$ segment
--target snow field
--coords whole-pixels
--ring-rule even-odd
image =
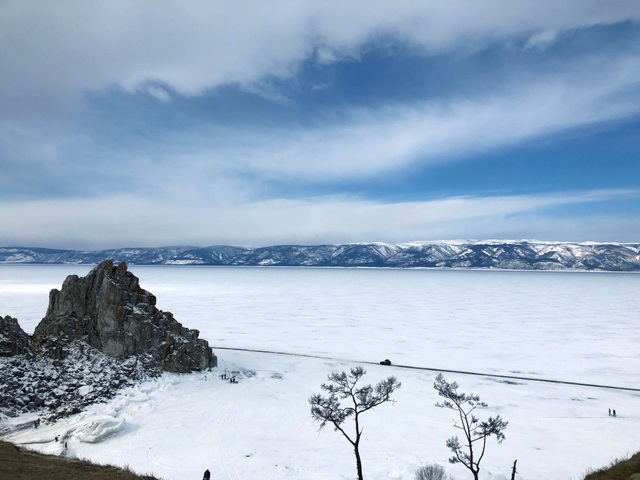
[[[411,365],[634,387],[640,387],[640,330],[637,325],[639,275],[514,272],[436,272],[430,271],[157,267],[131,267],[145,288],[158,296],[158,308],[171,311],[186,326],[199,329],[214,347],[245,348],[322,355],[336,360],[217,349],[218,371],[186,375],[165,374],[162,378],[123,391],[110,401],[52,425],[16,430],[7,439],[47,453],[63,453],[53,439],[57,435],[68,439],[68,455],[121,465],[172,480],[200,478],[206,467],[215,479],[352,479],[355,475],[355,459],[347,441],[328,426],[320,434],[310,415],[308,399],[332,371],[347,370],[361,361],[391,359],[393,363]],[[445,373],[446,380],[459,382],[461,392],[476,393],[490,406],[478,416],[502,415],[509,423],[503,445],[490,439],[480,478],[502,480],[510,478],[510,467],[517,458],[520,479],[579,479],[589,467],[602,467],[615,458],[637,451],[640,440],[640,393],[579,386],[499,379]],[[437,373],[377,365],[364,365],[366,383],[374,383],[393,374],[403,383],[392,404],[384,404],[363,417],[362,457],[366,479],[413,480],[415,470],[420,464],[438,462],[456,480],[470,477],[461,465],[450,465],[445,440],[459,431],[453,428],[454,412],[435,407],[438,397],[432,386]],[[0,268],[13,275],[0,277],[0,305],[29,331],[40,321],[27,315],[32,310],[47,310],[40,286],[29,291],[28,284],[44,285],[37,275],[52,276],[49,267]],[[3,285],[21,284],[23,311]],[[236,371],[240,383],[232,384],[218,376]],[[14,425],[36,419],[36,414],[11,420]],[[59,267],[53,288],[58,288],[64,278]],[[616,408],[619,417],[608,417],[608,408]]]
[[[342,436],[328,427],[319,433],[309,414],[308,396],[319,391],[329,372],[346,370],[354,364],[243,352],[227,352],[217,372],[186,375],[165,374],[161,379],[130,388],[110,402],[93,406],[75,417],[10,435],[8,440],[48,453],[59,453],[61,446],[52,441],[55,435],[68,439],[69,454],[101,463],[125,464],[139,472],[151,472],[166,479],[195,479],[208,467],[216,479],[353,479],[355,465],[350,446]],[[511,384],[481,377],[444,375],[450,381],[458,381],[461,391],[478,393],[490,406],[481,416],[500,414],[509,422],[504,443],[499,445],[491,439],[483,466],[483,478],[507,479],[512,461],[517,459],[521,479],[577,479],[586,469],[607,464],[611,459],[629,452],[640,440],[640,417],[636,413],[640,394],[573,386],[532,383]],[[434,406],[439,399],[432,385],[436,374],[367,364],[366,382],[374,383],[393,373],[403,383],[392,404],[385,404],[363,416],[362,456],[367,479],[412,479],[416,468],[423,463],[438,462],[457,480],[469,475],[462,467],[448,464],[445,440],[457,432],[453,427],[454,413]],[[239,383],[232,384],[219,378],[220,371],[237,371],[248,368],[251,376],[239,375]],[[608,417],[609,404],[617,408],[618,418]]]

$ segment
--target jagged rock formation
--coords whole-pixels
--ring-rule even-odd
[[[99,263],[86,277],[68,276],[60,290],[51,290],[47,313],[31,337],[21,329],[16,319],[8,316],[0,318],[0,415],[12,416],[30,410],[38,410],[49,415],[50,419],[79,412],[90,404],[110,398],[121,388],[147,378],[160,375],[162,371],[187,372],[215,367],[218,361],[206,341],[198,338],[198,331],[185,328],[169,313],[157,309],[155,296],[140,287],[138,278],[128,271],[126,263],[122,262],[116,266],[110,260]]]
[[[0,263],[84,263],[95,264],[105,258],[120,258],[131,264],[143,265],[178,264],[203,265],[266,266],[375,267],[410,268],[450,268],[542,270],[640,271],[640,244],[587,242],[583,243],[493,240],[485,241],[418,242],[402,244],[374,243],[364,243],[329,245],[284,245],[254,248],[228,246],[144,248],[92,251],[81,251],[15,247],[0,247]]]
[[[64,356],[65,345],[76,339],[81,339],[89,345],[114,358],[122,359],[141,354],[149,354],[165,371],[182,372],[207,369],[216,365],[216,358],[206,341],[198,338],[199,331],[187,329],[174,319],[172,314],[157,309],[155,296],[140,287],[138,278],[128,271],[126,263],[122,261],[116,268],[110,259],[99,264],[85,277],[70,275],[64,282],[60,291],[53,289],[50,294],[48,310],[41,323],[36,327],[33,338],[36,347],[46,349],[53,358],[60,358]]]
[[[18,320],[9,316],[0,317],[0,356],[5,357],[16,355],[23,355],[32,356],[34,352],[30,337],[22,329],[19,325]]]

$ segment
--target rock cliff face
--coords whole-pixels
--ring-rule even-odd
[[[185,328],[169,313],[157,309],[155,296],[140,287],[138,278],[128,271],[124,261],[115,267],[112,261],[103,261],[85,277],[69,276],[64,282],[61,289],[51,291],[47,313],[31,337],[21,329],[16,319],[8,316],[0,318],[0,420],[3,415],[14,416],[27,411],[37,410],[51,419],[79,412],[88,405],[112,397],[121,388],[139,381],[160,375],[162,371],[183,372],[208,369],[217,365],[217,359],[206,341],[198,338],[198,331]]]
[[[178,372],[189,372],[195,370],[202,370],[216,366],[216,358],[206,341],[198,338],[199,332],[185,328],[171,314],[157,309],[155,296],[140,287],[138,278],[128,271],[126,263],[122,262],[116,267],[110,259],[99,264],[85,277],[69,276],[64,282],[60,291],[53,289],[49,297],[49,305],[46,315],[34,331],[33,341],[37,349],[44,349],[54,358],[65,357],[65,346],[75,340],[81,340],[112,358],[121,359],[143,354],[150,355],[165,371]]]
[[[32,356],[34,352],[30,337],[22,329],[19,325],[17,319],[7,316],[3,318],[0,315],[0,357],[6,357],[16,355],[23,355]]]

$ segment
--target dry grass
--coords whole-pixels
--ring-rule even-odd
[[[584,480],[640,480],[640,452],[627,459],[617,459],[611,462],[610,466],[596,470],[592,470],[586,475]]]
[[[159,480],[155,477],[137,475],[129,471],[111,466],[102,466],[93,464],[89,462],[68,458],[41,454],[22,449],[10,443],[0,441],[0,479],[21,479],[76,480]]]

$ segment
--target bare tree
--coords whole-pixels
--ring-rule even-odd
[[[481,401],[478,395],[457,393],[458,383],[448,383],[440,373],[434,383],[434,387],[438,392],[439,396],[444,397],[444,401],[435,405],[441,408],[446,408],[456,411],[459,417],[459,423],[454,423],[455,428],[462,430],[464,434],[464,444],[461,444],[457,436],[452,437],[446,441],[446,446],[455,454],[448,460],[452,463],[461,463],[472,472],[474,479],[478,480],[481,461],[485,453],[487,438],[494,435],[500,444],[505,438],[504,431],[509,423],[502,420],[500,416],[492,417],[485,421],[480,421],[473,413],[478,407],[487,407],[486,403]]]
[[[369,385],[358,387],[357,383],[366,373],[364,369],[360,367],[350,368],[350,373],[342,372],[333,372],[328,377],[329,383],[323,383],[320,388],[329,395],[316,394],[311,396],[309,400],[313,420],[320,422],[320,431],[328,422],[347,439],[354,449],[358,480],[364,480],[359,446],[363,429],[360,424],[360,416],[365,412],[372,409],[385,402],[393,402],[390,395],[402,385],[394,376],[390,376],[373,387]],[[344,423],[350,416],[353,420],[354,433],[347,433]],[[346,400],[347,405],[343,406],[340,400]]]
[[[447,480],[447,476],[443,467],[437,464],[431,464],[420,467],[417,471],[415,476],[415,480]]]

